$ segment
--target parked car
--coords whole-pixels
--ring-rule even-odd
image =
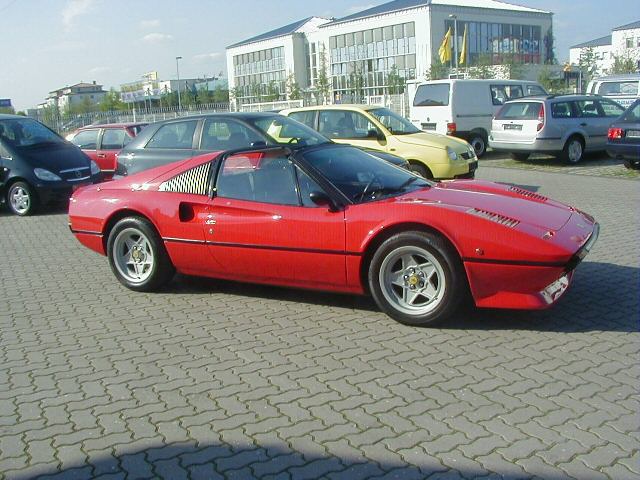
[[[331,141],[306,126],[275,113],[218,113],[184,117],[155,123],[148,126],[130,143],[124,147],[117,156],[116,176],[128,175],[154,167],[209,152],[251,147],[304,144],[313,145]]]
[[[593,94],[604,96],[621,104],[625,108],[632,104],[636,99],[640,98],[640,72],[633,74],[616,75],[597,77],[591,81],[587,87],[587,92]]]
[[[100,171],[97,165],[79,149],[42,124],[30,118],[16,115],[0,115],[0,196],[14,214],[24,216],[32,214],[39,205],[68,201],[73,189],[100,180]]]
[[[636,169],[640,168],[640,98],[632,104],[627,109],[622,116],[613,122],[608,131],[607,152],[611,157],[623,159],[626,167]]]
[[[494,150],[510,152],[515,160],[526,160],[531,153],[546,153],[558,156],[567,163],[574,164],[580,162],[585,151],[605,151],[607,134],[610,123],[622,114],[624,109],[614,101],[599,96],[587,95],[548,95],[522,98],[505,103],[493,120],[489,143]]]
[[[474,151],[465,141],[441,135],[423,132],[411,124],[408,120],[384,107],[368,105],[340,105],[333,105],[308,107],[284,110],[280,113],[303,123],[336,142],[395,154],[409,161],[411,170],[426,178],[441,179],[464,178],[473,178],[478,164]]]
[[[442,134],[452,135],[467,141],[473,146],[477,156],[481,157],[485,153],[493,116],[506,101],[530,95],[543,95],[547,93],[539,83],[530,81],[489,79],[446,79],[425,82],[417,86],[410,109],[409,117],[414,125],[426,131],[431,131]]]
[[[109,177],[115,172],[116,166],[116,156],[122,148],[132,141],[148,123],[111,123],[113,124],[93,125],[84,127],[77,130],[66,137],[70,142],[77,146],[82,150],[93,160],[97,163],[103,173]]]
[[[381,309],[400,322],[419,326],[450,316],[469,291],[478,307],[540,309],[555,303],[567,289],[575,268],[595,243],[599,229],[593,218],[578,210],[514,186],[481,181],[432,182],[381,161],[351,146],[326,143],[309,146],[267,148],[203,155],[93,187],[86,187],[74,193],[69,211],[70,229],[83,245],[108,257],[113,273],[122,284],[135,291],[153,291],[170,281],[175,272],[246,282],[360,294],[370,292]]]

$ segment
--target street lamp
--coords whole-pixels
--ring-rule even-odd
[[[175,57],[176,61],[177,81],[178,102],[179,111],[181,111],[181,105],[180,86],[180,81],[179,66],[179,62],[182,58],[181,56],[177,56]]]
[[[458,74],[458,45],[457,24],[457,16],[451,13],[448,17],[453,19],[454,23],[454,58],[455,60],[456,78]]]

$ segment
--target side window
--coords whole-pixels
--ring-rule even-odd
[[[490,88],[492,100],[493,105],[503,105],[506,101],[514,99],[523,97],[523,93],[521,85],[491,85]]]
[[[312,110],[310,111],[293,112],[288,115],[289,117],[306,125],[311,128],[315,129],[315,118],[317,110]]]
[[[345,139],[358,139],[367,138],[369,130],[376,129],[375,125],[369,121],[366,117],[358,112],[331,110],[326,111],[321,111],[319,120],[320,124],[319,132],[330,138]]]
[[[206,163],[188,170],[162,183],[159,187],[159,191],[184,193],[198,195],[208,195],[209,177],[211,169],[211,162]]]
[[[307,174],[296,165],[295,169],[297,176],[301,200],[304,207],[317,207],[319,206],[310,199],[310,194],[315,191],[323,191],[322,187],[321,187]]]
[[[121,149],[124,145],[125,138],[127,135],[123,129],[105,129],[102,138],[101,149],[106,150],[117,150]]]
[[[601,116],[599,112],[597,104],[595,100],[581,100],[573,102],[576,106],[579,117],[597,117]]]
[[[605,117],[617,118],[624,112],[624,108],[617,104],[611,101],[602,99],[604,100],[598,100],[601,107]]]
[[[569,118],[573,117],[572,112],[571,106],[569,102],[558,102],[551,105],[552,118]]]
[[[71,143],[72,143],[82,149],[89,150],[95,150],[97,147],[97,139],[99,130],[87,130],[79,132],[78,134],[71,139]]]
[[[528,96],[539,95],[545,95],[546,93],[544,89],[537,85],[526,84],[525,88],[527,97]]]
[[[227,157],[222,165],[217,177],[216,188],[217,196],[228,198],[274,204],[291,205],[299,205],[298,194],[293,165],[289,159],[279,154],[267,154],[263,152],[248,152]]]
[[[265,140],[243,123],[233,120],[218,118],[210,118],[205,121],[200,145],[200,149],[205,150],[230,150],[239,148],[250,147],[253,142]]]
[[[146,146],[146,148],[173,149],[192,149],[193,137],[198,121],[192,120],[190,121],[173,122],[164,125],[158,129]]]

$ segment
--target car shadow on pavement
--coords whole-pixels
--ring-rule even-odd
[[[634,332],[639,331],[639,319],[640,303],[638,293],[640,289],[640,268],[588,261],[582,263],[575,272],[572,284],[564,296],[550,309],[533,311],[517,310],[483,309],[465,305],[450,318],[433,326],[444,329],[485,330],[515,330],[560,332],[567,333],[597,331]],[[163,293],[190,294],[222,293],[231,295],[310,304],[316,306],[338,307],[368,313],[380,311],[370,296],[348,295],[233,282],[181,275],[177,275],[173,282],[163,289]]]
[[[480,478],[491,473],[480,466],[458,465],[455,469],[444,465],[437,459],[429,455],[413,456],[411,462],[392,461],[388,452],[386,459],[366,458],[360,451],[339,438],[329,442],[331,450],[343,451],[335,455],[320,444],[315,442],[311,433],[282,441],[273,431],[274,442],[250,443],[246,440],[207,442],[187,441],[165,445],[162,438],[134,439],[151,446],[144,449],[128,449],[126,444],[117,444],[116,449],[102,452],[93,451],[92,462],[86,462],[86,456],[70,463],[72,467],[57,469],[54,464],[41,464],[34,467],[12,472],[7,478],[14,480],[26,480],[44,476],[48,479],[72,479],[77,480],[98,478],[144,478],[177,479],[188,478],[244,480],[266,478],[306,479],[311,478],[368,478],[384,476],[390,478],[426,478],[433,475],[443,479]],[[492,469],[500,478],[508,480],[527,477],[526,473],[520,466],[504,464],[501,469],[496,465]],[[215,422],[207,426],[211,437],[225,436],[225,432],[216,433]],[[416,437],[423,435],[425,443],[436,440],[426,431],[416,433]],[[567,477],[549,474],[547,468],[543,477],[548,480],[554,480]],[[261,421],[256,414],[256,422],[245,425],[242,429],[250,430]],[[203,431],[205,426],[195,425],[194,430]],[[344,425],[345,432],[352,432],[348,425]],[[335,425],[329,429],[339,430],[341,426]],[[365,450],[373,450],[372,446],[366,446]]]

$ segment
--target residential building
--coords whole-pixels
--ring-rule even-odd
[[[48,106],[56,106],[60,112],[70,112],[74,107],[78,107],[82,105],[95,105],[101,102],[107,92],[103,88],[103,86],[94,82],[88,83],[83,82],[58,89],[49,92],[45,102],[38,105],[38,109]]]
[[[640,71],[640,21],[636,21],[625,25],[614,28],[609,35],[575,45],[570,48],[569,63],[577,66],[580,62],[580,57],[590,50],[592,51],[595,56],[597,64],[597,74],[609,74],[614,62],[615,57],[622,59],[630,58],[635,63],[637,71]]]
[[[455,39],[459,53],[465,52],[459,66],[464,67],[483,62],[498,64],[509,62],[538,65],[551,60],[553,54],[552,13],[495,0],[394,0],[341,18],[328,20],[317,17],[308,18],[227,47],[229,88],[236,93],[239,103],[254,102],[269,96],[262,94],[273,81],[278,88],[279,101],[288,97],[282,81],[293,77],[303,92],[315,95],[318,101],[323,67],[330,82],[330,101],[345,101],[360,97],[393,93],[410,80],[425,79],[433,62],[439,62],[438,52],[446,33],[450,30],[450,65],[455,64],[453,52]]]

